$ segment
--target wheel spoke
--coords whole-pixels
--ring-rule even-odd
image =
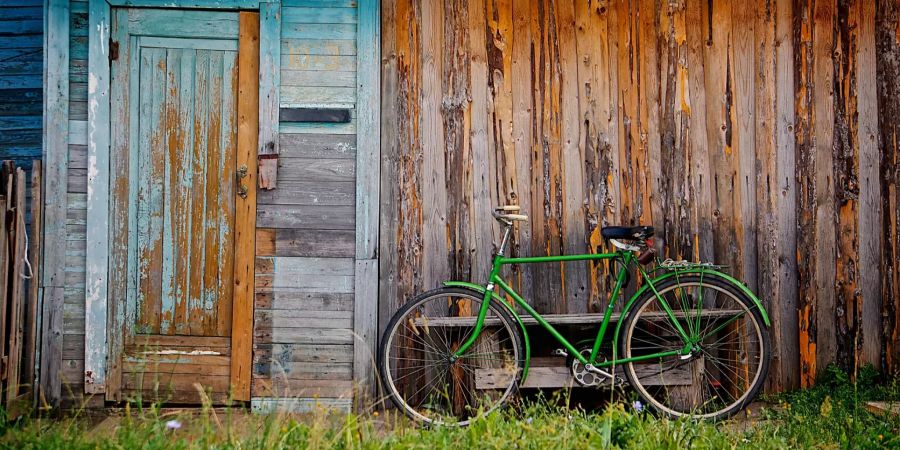
[[[507,400],[518,380],[518,362],[522,351],[514,324],[493,305],[488,310],[487,320],[500,321],[499,325],[485,326],[464,355],[455,360],[451,358],[456,349],[474,334],[474,324],[461,326],[445,321],[463,310],[475,315],[480,310],[483,299],[453,291],[449,292],[441,291],[418,299],[411,305],[404,307],[389,327],[389,332],[382,344],[386,346],[381,370],[385,372],[386,389],[400,408],[417,420],[449,424],[464,423],[482,413],[490,412]],[[485,379],[492,385],[475,386],[480,374],[506,370],[516,367],[509,377],[496,374]],[[465,301],[472,308],[459,308]]]

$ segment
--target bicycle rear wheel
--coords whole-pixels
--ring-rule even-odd
[[[640,357],[685,348],[685,343],[677,329],[678,325],[695,342],[690,355],[672,355],[623,364],[625,375],[640,396],[655,410],[673,417],[689,416],[715,420],[725,418],[743,409],[756,395],[763,386],[768,369],[771,349],[769,334],[756,303],[739,288],[727,280],[710,274],[684,274],[666,280],[655,286],[662,300],[650,290],[636,302],[623,325],[620,341],[622,358]],[[663,300],[675,314],[675,322],[664,311]]]
[[[514,394],[524,363],[523,344],[515,322],[500,304],[491,303],[482,330],[474,344],[458,359],[453,356],[461,344],[474,333],[476,318],[483,302],[481,293],[459,288],[442,288],[422,294],[408,303],[395,314],[385,332],[379,352],[379,370],[386,390],[393,402],[411,418],[424,423],[446,425],[466,425],[472,420],[497,409]]]

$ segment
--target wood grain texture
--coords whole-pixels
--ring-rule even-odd
[[[473,212],[504,203],[518,203],[533,220],[518,227],[512,250],[516,256],[605,250],[598,229],[605,225],[647,223],[657,227],[665,256],[722,263],[762,296],[772,318],[776,351],[769,389],[776,391],[809,384],[832,361],[849,370],[896,357],[897,307],[880,293],[896,291],[894,258],[896,244],[895,159],[885,145],[885,118],[897,94],[879,74],[890,73],[896,27],[895,6],[889,2],[760,0],[755,2],[624,0],[592,2],[496,1],[432,4],[393,0],[383,6],[382,194],[381,267],[381,320],[411,296],[453,276],[480,279],[478,271],[499,236],[486,237]],[[504,275],[542,314],[601,310],[611,283],[606,265],[550,264],[512,268]],[[489,189],[483,186],[482,168],[487,168]],[[454,47],[453,55],[436,50]]]
[[[256,196],[257,175],[256,153],[259,135],[259,69],[260,57],[259,48],[260,30],[259,13],[241,12],[239,16],[240,24],[238,63],[237,130],[237,166],[245,165],[248,169],[248,176],[243,180],[248,187],[247,196],[236,200],[235,211],[235,237],[234,296],[232,308],[231,343],[232,354],[230,378],[232,393],[237,400],[249,401],[251,389],[250,383],[252,360],[253,301],[255,262]]]
[[[277,156],[279,152],[279,113],[281,91],[281,47],[282,11],[280,2],[261,2],[259,6],[260,30],[259,50],[260,54],[260,66],[266,69],[260,72],[259,87],[259,120],[258,155],[267,155],[258,159],[259,171],[258,185],[261,189],[268,190],[275,189],[277,182]]]
[[[61,379],[63,344],[62,337],[64,299],[67,197],[65,180],[67,176],[68,155],[69,95],[69,26],[70,18],[69,1],[54,0],[48,3],[45,22],[47,31],[47,48],[44,75],[46,90],[44,140],[45,146],[43,162],[45,167],[44,188],[44,214],[42,268],[40,283],[43,289],[41,331],[40,394],[51,406],[59,406],[62,394],[62,383]]]
[[[108,349],[107,333],[109,244],[110,218],[110,94],[109,39],[103,38],[110,33],[110,8],[106,1],[90,1],[89,51],[88,66],[91,79],[88,91],[88,194],[87,246],[85,283],[86,299],[86,319],[85,338],[88,343],[85,348],[85,393],[104,393],[106,389],[106,372]]]

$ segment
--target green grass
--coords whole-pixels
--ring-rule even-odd
[[[483,419],[464,429],[435,428],[429,429],[416,428],[403,419],[386,414],[338,415],[321,412],[305,415],[250,415],[238,410],[211,410],[171,415],[157,406],[141,409],[126,407],[118,426],[100,431],[92,428],[98,422],[81,415],[64,419],[37,418],[10,422],[0,419],[0,448],[76,449],[159,448],[247,449],[268,448],[408,449],[467,448],[503,449],[516,448],[540,449],[597,448],[743,448],[762,449],[801,448],[900,448],[900,418],[875,415],[864,409],[866,400],[900,400],[900,379],[880,380],[875,372],[863,370],[854,384],[842,372],[831,369],[820,381],[816,388],[766,397],[769,406],[754,416],[718,423],[659,419],[646,412],[636,412],[630,402],[614,403],[599,412],[564,406],[568,399],[534,400]],[[167,423],[176,419],[182,426],[178,429],[168,429]]]

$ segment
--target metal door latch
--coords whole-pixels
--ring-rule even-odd
[[[246,199],[248,195],[248,187],[242,183],[242,180],[248,176],[248,169],[246,165],[241,165],[236,172],[238,185],[237,193],[242,199]]]

